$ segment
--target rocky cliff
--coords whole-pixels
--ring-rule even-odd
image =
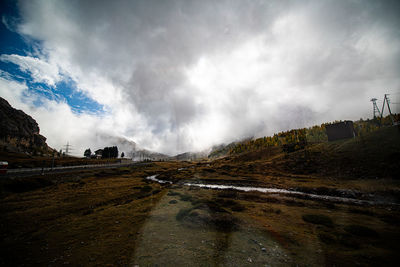
[[[4,99],[0,97],[0,143],[1,149],[18,152],[41,153],[49,153],[53,150],[46,145],[46,138],[39,133],[40,131],[38,124],[33,118],[22,111],[15,109]]]

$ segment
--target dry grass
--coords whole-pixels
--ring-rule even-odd
[[[53,163],[52,157],[44,156],[34,156],[21,153],[12,152],[0,151],[0,161],[7,161],[10,169],[13,168],[32,168],[51,167]],[[92,159],[73,157],[55,157],[54,162],[54,167],[65,166],[83,165],[96,164],[104,164],[115,163],[119,162],[119,159]]]
[[[394,179],[344,179],[340,177],[300,174],[273,166],[277,158],[269,159],[255,157],[254,161],[240,161],[229,159],[198,163],[180,162],[163,162],[129,168],[81,171],[75,173],[48,175],[0,182],[2,192],[0,203],[1,220],[0,232],[2,239],[0,265],[45,265],[124,266],[139,262],[144,265],[161,264],[169,259],[177,265],[195,261],[198,265],[224,265],[228,258],[238,260],[231,264],[248,265],[248,256],[257,264],[313,266],[394,265],[398,259],[400,231],[398,224],[400,213],[397,206],[375,206],[351,205],[297,198],[282,195],[190,188],[177,184],[171,186],[148,182],[144,177],[155,174],[160,174],[159,178],[179,183],[185,181],[300,189],[311,193],[342,194],[340,190],[357,191],[356,198],[372,193],[398,203],[399,183]],[[266,253],[261,250],[262,246],[266,247]],[[138,262],[131,262],[134,257]]]

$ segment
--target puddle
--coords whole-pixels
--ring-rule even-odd
[[[156,178],[158,175],[154,175],[146,177],[146,179],[157,182],[163,184],[167,183],[172,184],[172,182],[170,181],[161,180]]]

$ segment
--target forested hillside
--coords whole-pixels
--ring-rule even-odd
[[[289,150],[294,151],[304,147],[307,144],[327,142],[328,140],[326,132],[326,127],[327,125],[339,122],[338,120],[331,123],[326,123],[310,127],[309,128],[295,129],[278,133],[271,136],[247,140],[230,144],[213,151],[209,156],[216,155],[220,156],[224,153],[230,155],[239,154],[245,152],[253,151],[275,146],[282,146],[284,150]],[[361,119],[354,122],[354,129],[357,136],[363,136],[378,129],[383,126],[388,126],[392,124],[390,116],[385,116],[381,121],[378,119],[369,119],[365,120]],[[400,121],[400,114],[394,114],[394,121]]]

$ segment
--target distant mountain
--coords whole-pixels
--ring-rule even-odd
[[[107,134],[103,133],[96,133],[96,141],[97,145],[93,151],[97,150],[98,149],[103,149],[104,147],[117,146],[120,155],[122,151],[123,153],[124,151],[125,157],[133,158],[133,154],[136,150],[137,149],[137,145],[135,142],[124,137],[120,137]]]
[[[41,154],[50,154],[54,151],[46,144],[46,138],[40,134],[40,129],[37,123],[33,118],[22,111],[14,108],[4,99],[0,97],[0,146],[2,150],[17,152],[26,152],[32,154],[40,153]]]
[[[133,152],[133,154],[132,158],[134,161],[149,160],[165,160],[169,159],[169,156],[161,153],[155,152],[150,151],[145,149],[141,149]]]
[[[206,152],[185,152],[169,158],[171,160],[194,160],[203,159],[207,158],[208,153]]]
[[[131,158],[135,161],[148,160],[161,160],[166,159],[170,156],[164,154],[147,150],[139,147],[135,142],[124,137],[113,136],[108,134],[100,133],[96,133],[96,139],[97,145],[96,149],[101,149],[108,146],[117,146],[119,153],[124,152],[126,158]]]

